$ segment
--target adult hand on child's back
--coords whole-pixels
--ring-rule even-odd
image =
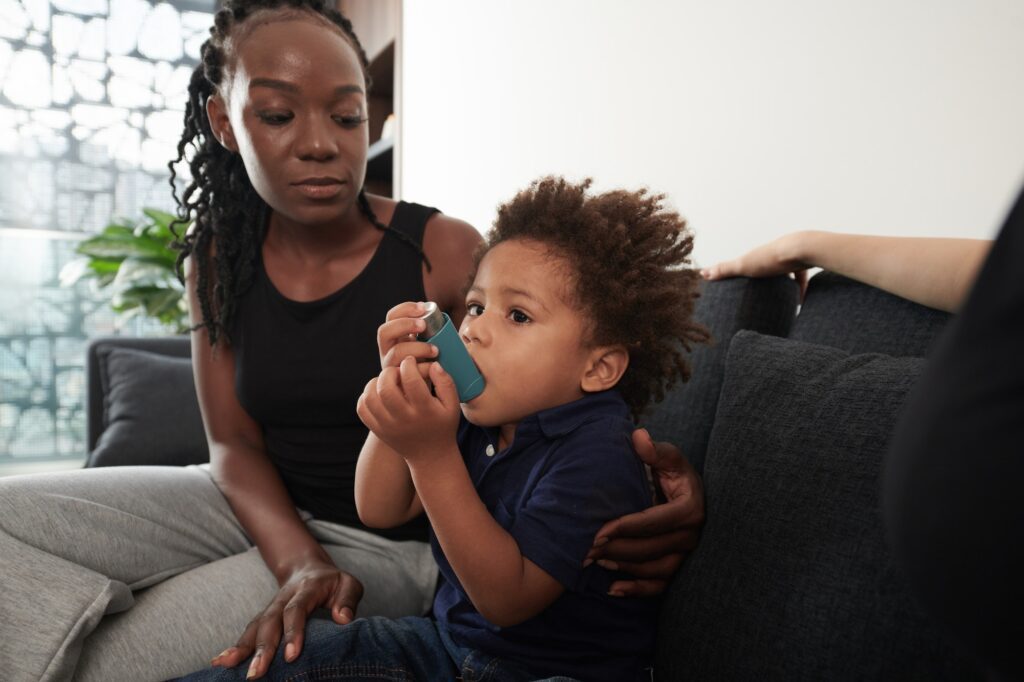
[[[234,646],[227,649],[211,661],[213,666],[234,667],[253,654],[253,659],[249,666],[247,679],[255,679],[265,674],[282,640],[285,646],[285,660],[291,662],[302,652],[306,619],[315,608],[328,608],[335,623],[345,624],[354,620],[357,606],[363,595],[363,586],[359,580],[326,561],[315,560],[294,571],[281,587],[270,605],[248,624],[242,635]]]
[[[608,522],[599,530],[587,559],[612,570],[618,570],[635,576],[634,580],[621,580],[613,582],[608,593],[617,596],[649,596],[659,594],[665,590],[669,580],[685,558],[686,554],[696,546],[704,519],[704,495],[699,476],[675,445],[662,442],[654,443],[646,429],[637,429],[633,434],[633,444],[638,456],[651,467],[657,490],[667,502]]]

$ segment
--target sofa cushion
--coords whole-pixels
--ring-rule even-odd
[[[736,278],[713,282],[701,281],[701,295],[696,302],[694,319],[708,328],[713,337],[711,344],[697,346],[690,355],[691,379],[672,388],[662,402],[654,406],[641,422],[656,440],[667,441],[678,445],[698,472],[702,471],[708,441],[719,396],[730,338],[740,329],[748,329],[771,335],[785,336],[793,323],[797,305],[798,287],[789,276],[762,279]]]
[[[901,406],[924,365],[923,359],[850,354],[841,350],[741,331],[732,339],[704,471],[708,518],[698,547],[674,579],[662,610],[656,670],[660,679],[855,680],[920,679],[978,679],[968,662],[952,650],[911,600],[887,550],[879,508],[879,481],[883,455]]]
[[[89,459],[87,467],[138,464],[183,465],[209,461],[208,450],[195,391],[190,358],[171,358],[165,355],[131,349],[111,347],[99,350],[100,380],[104,396],[103,430]]]

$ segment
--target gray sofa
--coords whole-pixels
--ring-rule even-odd
[[[968,680],[984,678],[972,661],[950,646],[913,600],[887,548],[879,508],[879,483],[887,442],[903,402],[922,369],[928,349],[950,317],[830,273],[814,276],[798,315],[796,284],[788,278],[729,280],[705,285],[695,316],[712,330],[716,343],[694,351],[692,381],[674,389],[644,422],[656,439],[676,442],[703,475],[708,515],[700,544],[677,574],[663,600],[655,669],[660,680]],[[93,341],[88,350],[90,466],[134,464],[182,464],[206,460],[207,452],[190,376],[188,340],[109,338]]]

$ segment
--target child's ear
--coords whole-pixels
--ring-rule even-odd
[[[627,349],[622,345],[596,347],[590,355],[581,380],[581,387],[584,392],[597,392],[609,389],[616,385],[628,367],[629,361],[629,354]]]
[[[227,102],[218,94],[213,94],[206,100],[206,111],[211,128],[218,142],[225,148],[232,152],[238,153],[238,147],[228,115]]]

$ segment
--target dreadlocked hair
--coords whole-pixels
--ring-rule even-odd
[[[508,240],[527,240],[539,243],[555,257],[564,260],[570,283],[568,289],[570,302],[585,314],[589,324],[589,346],[622,345],[629,351],[629,366],[616,387],[637,419],[651,402],[659,402],[677,380],[687,381],[691,371],[683,349],[689,354],[694,344],[709,342],[710,332],[692,319],[700,275],[689,264],[694,239],[683,218],[662,206],[665,195],[617,190],[599,194],[588,194],[592,179],[575,184],[558,177],[546,177],[536,181],[498,209],[497,218],[477,256],[477,266],[487,251]]]
[[[222,338],[231,339],[229,330],[236,308],[236,299],[252,284],[270,209],[254,188],[239,155],[224,148],[214,136],[206,111],[207,100],[225,84],[229,74],[228,42],[239,25],[261,12],[272,11],[284,14],[277,18],[313,17],[337,28],[357,53],[367,88],[371,85],[368,60],[349,20],[323,0],[228,0],[216,14],[209,38],[201,46],[201,62],[193,72],[189,84],[182,136],[177,146],[177,158],[169,163],[172,191],[177,207],[177,220],[171,225],[175,235],[174,247],[179,250],[176,263],[177,276],[184,283],[183,263],[192,254],[197,274],[197,291],[202,320],[195,328],[206,328],[212,346]],[[429,270],[430,265],[418,244],[402,233],[390,229],[377,218],[361,188],[357,201],[361,212],[376,228],[397,237],[417,250]],[[179,196],[176,184],[176,166],[186,158],[192,179]],[[193,223],[190,230],[179,232],[189,222]]]

